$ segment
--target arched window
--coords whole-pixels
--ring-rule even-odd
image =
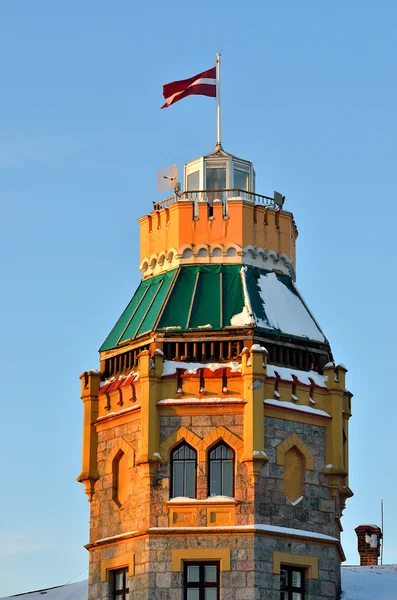
[[[197,456],[196,451],[184,442],[172,450],[171,459],[171,498],[180,497],[185,497],[196,498],[196,472]]]
[[[222,441],[209,451],[209,496],[226,496],[233,497],[234,493],[234,455],[232,450]]]

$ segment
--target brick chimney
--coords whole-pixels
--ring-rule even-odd
[[[375,525],[360,525],[355,529],[358,540],[358,552],[360,556],[360,566],[376,566],[378,563],[378,558],[380,554],[380,544],[382,537],[381,529]]]

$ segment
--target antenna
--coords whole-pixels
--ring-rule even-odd
[[[276,191],[274,191],[274,202],[282,208],[285,200],[285,196],[284,196],[280,193]]]
[[[381,565],[383,565],[383,557],[384,539],[384,517],[383,502],[383,498],[381,501],[381,523],[382,537],[381,544],[382,542],[381,549]]]
[[[180,185],[178,182],[178,168],[176,164],[173,165],[162,170],[157,173],[157,192],[164,192],[172,190],[177,194],[180,190]]]

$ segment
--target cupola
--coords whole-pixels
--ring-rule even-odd
[[[211,192],[225,191],[246,192],[255,193],[255,173],[252,162],[242,159],[224,151],[219,145],[215,151],[186,164],[184,168],[184,188],[186,192],[192,192],[202,190],[206,190],[210,195],[217,196]]]

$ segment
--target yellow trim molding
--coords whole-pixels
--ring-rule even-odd
[[[199,449],[199,462],[205,462],[207,449],[218,441],[222,440],[230,446],[232,447],[235,452],[236,457],[240,462],[244,447],[244,443],[239,437],[223,426],[219,426],[202,439]]]
[[[223,549],[190,549],[172,550],[172,572],[181,572],[183,568],[183,561],[194,560],[194,561],[215,560],[220,560],[220,571],[230,571],[230,548],[225,548]]]
[[[278,552],[273,552],[273,574],[280,574],[281,565],[295,566],[299,567],[303,567],[307,568],[307,579],[318,579],[318,558],[314,556],[304,555],[298,555],[290,553]]]
[[[135,572],[135,556],[132,552],[131,554],[121,556],[109,559],[101,559],[101,581],[104,582],[109,581],[109,575],[110,571],[120,568],[128,567],[128,572],[130,577],[134,576]]]
[[[134,450],[124,439],[120,437],[113,446],[108,455],[106,459],[106,467],[105,474],[107,475],[112,474],[113,470],[113,465],[112,467],[113,460],[119,451],[120,449],[127,456],[128,462],[128,468],[134,467]]]
[[[277,465],[285,465],[285,456],[289,449],[295,446],[302,454],[305,459],[305,469],[310,470],[314,470],[314,458],[312,453],[310,450],[294,431],[291,435],[278,445],[276,449],[277,453]]]
[[[196,435],[185,427],[182,426],[173,434],[162,442],[160,443],[161,457],[161,462],[165,463],[169,462],[168,458],[168,454],[171,449],[178,443],[183,440],[184,440],[194,448],[197,449],[201,442],[201,438]]]

